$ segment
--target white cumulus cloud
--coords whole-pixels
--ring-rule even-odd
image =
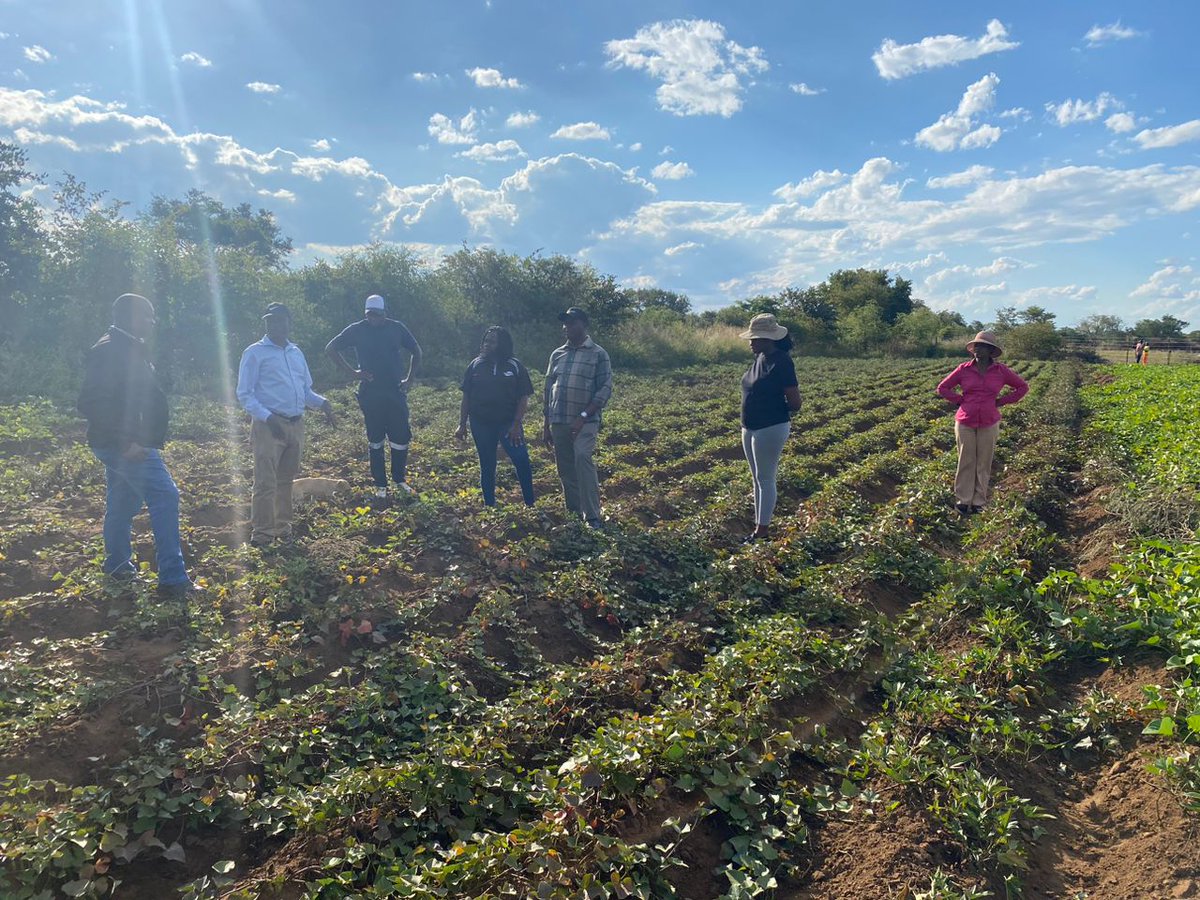
[[[944,176],[932,177],[927,180],[926,186],[933,189],[960,187],[974,184],[990,177],[994,171],[991,167],[980,165],[973,165],[964,170]]]
[[[679,116],[702,115],[718,115],[729,117],[741,109],[745,87],[742,79],[751,79],[755,73],[766,71],[770,67],[760,48],[743,46],[727,38],[724,27],[720,23],[704,20],[677,20],[653,23],[640,29],[633,38],[608,41],[605,46],[610,66],[642,70],[661,83],[655,94],[660,108]]]
[[[952,34],[927,37],[916,43],[900,44],[892,39],[885,39],[879,49],[872,58],[880,75],[886,79],[896,79],[905,77],[921,71],[956,64],[992,53],[1014,49],[1019,46],[1019,42],[1008,40],[1008,30],[999,20],[993,19],[987,24],[985,34],[975,40]]]
[[[693,241],[687,241],[682,243],[668,247],[663,252],[665,256],[672,257],[693,249],[700,249],[704,245]]]
[[[1044,108],[1060,128],[1079,122],[1088,122],[1097,120],[1110,110],[1119,110],[1123,108],[1122,102],[1108,92],[1103,92],[1093,101],[1085,101],[1081,99],[1070,99],[1057,103],[1047,103]]]
[[[309,143],[310,148],[319,152],[328,152],[331,148],[331,142],[327,139],[322,138],[311,141]]]
[[[804,96],[815,96],[825,92],[825,88],[814,88],[803,82],[795,83],[789,85],[791,91]]]
[[[281,85],[273,83],[269,83],[258,81],[246,83],[245,87],[252,92],[262,94],[277,94],[282,90]]]
[[[185,53],[180,57],[180,61],[201,68],[208,68],[213,66],[212,61],[199,53],[194,51],[190,51]]]
[[[611,136],[609,131],[594,122],[588,121],[562,126],[549,136],[552,138],[579,141],[590,140],[610,140]]]
[[[540,117],[536,112],[530,111],[522,112],[518,111],[511,114],[506,118],[506,126],[509,128],[523,128],[531,126],[540,121]]]
[[[257,191],[257,195],[285,202],[292,203],[296,201],[297,195],[292,191],[284,189],[273,190],[261,189]]]
[[[1089,46],[1093,47],[1115,41],[1129,39],[1140,36],[1142,32],[1123,25],[1119,22],[1104,26],[1093,25],[1084,36]]]
[[[441,76],[435,73],[418,71],[411,73],[410,77],[419,83],[425,83],[434,82],[440,80]]]
[[[687,162],[682,162],[674,163],[665,161],[655,166],[651,173],[652,177],[664,180],[679,180],[695,175],[694,171]]]
[[[477,67],[472,69],[466,70],[466,74],[471,77],[477,87],[487,88],[516,89],[523,87],[520,81],[513,77],[504,77],[498,69]]]
[[[46,49],[39,45],[31,45],[23,48],[23,52],[24,58],[30,62],[41,64],[53,60],[54,56]]]
[[[1136,129],[1136,121],[1134,116],[1127,112],[1121,112],[1110,115],[1105,121],[1106,128],[1115,133],[1125,133]]]
[[[786,202],[794,202],[799,199],[824,191],[844,181],[847,175],[839,170],[819,170],[812,175],[795,183],[788,183],[773,191],[773,195]]]
[[[430,117],[428,125],[428,133],[436,139],[440,144],[473,144],[477,141],[475,134],[478,124],[476,110],[473,108],[456,122],[449,117],[441,113],[436,113]]]
[[[1170,314],[1187,321],[1193,329],[1200,321],[1200,280],[1190,265],[1171,265],[1160,267],[1143,283],[1130,292],[1129,297],[1140,302],[1133,316],[1152,318]]]
[[[997,141],[1001,135],[1001,130],[996,126],[988,124],[977,124],[977,118],[990,109],[994,102],[995,90],[1001,80],[994,73],[990,73],[966,88],[955,112],[943,114],[935,123],[921,130],[915,137],[916,143],[941,152],[951,151],[957,149],[973,149],[989,146]]]
[[[1195,119],[1178,125],[1142,130],[1133,139],[1144,149],[1157,149],[1171,147],[1187,142],[1200,140],[1200,119]]]
[[[481,143],[454,155],[480,162],[499,162],[526,157],[525,153],[517,142],[509,139],[493,143]]]

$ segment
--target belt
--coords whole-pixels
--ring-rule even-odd
[[[303,418],[303,414],[299,414],[291,416],[273,412],[271,414],[290,423],[294,423],[298,422]]]

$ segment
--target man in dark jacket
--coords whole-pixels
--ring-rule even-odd
[[[106,468],[107,498],[103,532],[105,548],[104,573],[117,580],[132,580],[137,574],[131,547],[132,519],[145,505],[148,509],[155,543],[159,591],[167,595],[184,596],[193,589],[181,551],[179,521],[179,492],[160,455],[168,427],[168,404],[146,352],[145,342],[153,333],[156,322],[153,304],[143,296],[126,293],[114,301],[111,327],[88,352],[84,378],[77,409],[88,421],[87,440],[93,452]]]

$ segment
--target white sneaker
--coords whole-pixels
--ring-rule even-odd
[[[399,482],[394,485],[396,489],[410,496],[415,496],[417,492],[406,482]]]
[[[388,496],[388,491],[386,487],[376,487],[374,496],[378,499],[386,499]]]

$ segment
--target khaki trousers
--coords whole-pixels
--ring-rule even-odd
[[[304,424],[301,418],[294,422],[282,421],[283,439],[276,438],[265,422],[254,420],[251,427],[251,439],[254,462],[254,470],[251,508],[251,541],[261,542],[290,537],[292,529],[292,483],[299,470],[304,434]]]
[[[983,506],[987,500],[992,466],[999,427],[999,423],[983,428],[973,428],[956,421],[955,431],[958,454],[958,462],[954,485],[954,491],[957,503],[973,506]]]
[[[590,524],[600,524],[601,514],[598,475],[594,459],[600,423],[591,423],[583,426],[578,436],[572,438],[570,431],[572,425],[555,423],[551,427],[556,465],[562,485],[565,503],[568,511],[582,516]]]

